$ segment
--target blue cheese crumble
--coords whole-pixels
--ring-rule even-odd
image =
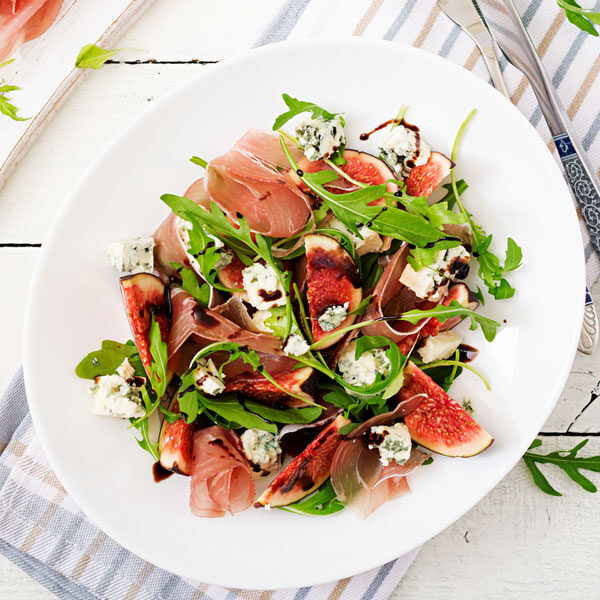
[[[409,458],[411,453],[412,445],[410,434],[407,427],[402,423],[397,423],[391,426],[385,425],[371,427],[369,434],[369,449],[378,448],[380,456],[379,459],[384,466],[388,466],[393,459],[399,466],[405,463]]]
[[[247,429],[241,436],[241,440],[245,456],[254,468],[254,472],[260,472],[261,477],[278,468],[282,451],[279,442],[279,435],[258,429]]]
[[[139,387],[133,385],[132,377],[136,374],[126,358],[118,369],[118,374],[95,377],[95,383],[89,389],[92,399],[92,414],[125,419],[132,418],[138,418],[144,416],[146,411],[143,406]]]
[[[381,252],[383,245],[383,240],[380,235],[363,225],[358,228],[361,237],[357,236],[340,221],[336,217],[332,217],[327,221],[326,226],[341,232],[349,237],[358,255],[361,256],[373,252]]]
[[[286,355],[301,356],[305,354],[309,351],[310,347],[309,345],[303,337],[297,333],[292,333],[289,337],[287,342],[283,350]]]
[[[400,124],[392,129],[383,144],[379,148],[381,158],[393,169],[397,176],[402,177],[407,177],[412,169],[417,166],[427,163],[431,152],[429,145],[422,140],[419,132],[408,128],[404,125]]]
[[[194,372],[194,383],[199,390],[209,395],[213,396],[222,393],[226,386],[220,377],[217,369],[212,359],[200,359]]]
[[[381,373],[384,379],[389,376],[391,367],[390,361],[383,348],[379,348],[366,351],[357,359],[355,358],[356,344],[354,340],[341,355],[337,363],[337,369],[341,374],[344,381],[350,385],[357,386],[369,386],[374,383],[378,372]]]
[[[153,237],[146,237],[114,242],[109,247],[107,252],[113,266],[120,272],[132,274],[145,272],[152,273],[154,268],[154,258],[153,253],[155,243]]]
[[[277,274],[271,266],[257,262],[243,269],[242,274],[243,287],[247,293],[249,303],[255,308],[259,310],[267,310],[276,306],[283,306],[286,302],[285,292]]]
[[[470,258],[470,253],[461,245],[445,250],[436,253],[434,262],[415,271],[410,264],[405,267],[399,281],[410,288],[419,298],[437,301],[441,299],[446,283],[456,280],[456,273],[460,271],[462,266],[467,264]]]
[[[347,302],[342,305],[329,306],[318,318],[318,323],[321,329],[327,332],[332,331],[341,325],[341,324],[346,318],[348,314],[347,310],[350,303]]]
[[[424,363],[428,363],[439,360],[444,360],[452,356],[461,344],[462,338],[454,332],[452,330],[441,332],[434,336],[428,336],[423,344],[417,351],[420,355]]]
[[[196,258],[190,252],[191,247],[189,231],[192,229],[192,223],[177,216],[176,221],[177,231],[186,252],[189,261],[193,269],[200,274],[202,273],[200,266]],[[215,253],[220,256],[214,267],[216,271],[224,268],[230,264],[233,259],[233,254],[225,245],[221,239],[205,231],[206,235],[214,242]]]
[[[346,143],[346,140],[342,124],[339,118],[328,120],[321,118],[307,118],[300,122],[295,129],[296,136],[300,145],[302,148],[306,157],[310,161],[315,161],[328,158],[343,145]]]

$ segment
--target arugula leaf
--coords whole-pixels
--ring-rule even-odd
[[[586,470],[600,472],[600,456],[591,456],[585,457],[577,456],[578,452],[588,443],[589,439],[585,439],[570,450],[551,452],[547,454],[533,453],[529,451],[542,445],[541,440],[536,439],[522,457],[532,476],[535,484],[545,493],[555,496],[563,496],[548,481],[537,465],[542,464],[554,464],[560,468],[575,482],[588,492],[594,493],[598,490],[595,484],[581,474],[580,470]]]
[[[489,293],[497,299],[505,299],[514,296],[515,290],[503,276],[507,272],[519,268],[522,258],[522,252],[520,248],[512,238],[508,238],[505,265],[501,265],[499,258],[489,250],[493,235],[486,234],[482,227],[473,221],[472,216],[463,205],[455,178],[454,169],[451,174],[451,184],[456,202],[460,210],[470,227],[473,241],[472,253],[477,259],[479,263],[478,274],[488,288]],[[467,125],[475,113],[475,108],[460,126],[452,149],[451,160],[455,162],[458,147]]]
[[[344,225],[356,235],[359,235],[358,226],[363,224],[381,235],[391,237],[412,243],[417,246],[423,246],[431,242],[437,241],[443,234],[432,226],[428,221],[421,216],[400,209],[395,206],[368,206],[372,202],[380,198],[386,193],[386,185],[370,185],[351,192],[340,194],[334,194],[323,186],[337,179],[337,172],[328,170],[311,173],[304,173],[300,177],[310,190],[320,197],[324,203]],[[292,167],[297,171],[298,167],[285,143],[281,136],[281,144],[284,154]]]
[[[276,119],[272,128],[275,131],[279,129],[292,118],[304,112],[310,112],[313,119],[322,118],[326,120],[331,120],[343,113],[331,113],[311,102],[299,100],[285,93],[281,95],[289,110],[279,115]],[[343,117],[339,117],[343,127],[345,125]]]
[[[146,373],[142,365],[137,348],[133,342],[129,341],[124,344],[109,340],[104,340],[101,345],[101,349],[90,353],[82,359],[75,369],[75,374],[79,377],[85,379],[93,379],[97,376],[107,375],[116,373],[117,369],[126,357],[135,370],[137,376],[146,377]]]
[[[235,396],[231,395],[222,396],[214,399],[204,395],[198,394],[204,407],[231,422],[235,426],[240,426],[249,429],[254,428],[264,430],[273,433],[277,433],[277,426],[254,413],[247,410],[245,408]]]
[[[175,283],[176,286],[181,288],[189,294],[204,308],[208,307],[210,300],[210,287],[207,283],[199,284],[196,275],[192,270],[182,266],[179,263],[171,262],[171,266],[176,269],[182,279],[182,283]]]
[[[568,20],[582,30],[594,36],[598,36],[599,34],[593,24],[600,24],[600,12],[584,9],[574,0],[557,0],[558,5],[565,10],[565,13]]]
[[[471,328],[474,329],[478,324],[481,328],[484,336],[487,341],[492,341],[496,334],[497,328],[501,326],[497,321],[487,318],[471,310],[464,308],[457,300],[452,300],[448,306],[440,305],[428,310],[420,310],[416,309],[402,313],[399,318],[414,324],[418,323],[422,319],[428,317],[432,317],[436,318],[442,323],[451,318],[458,316],[471,318]]]
[[[148,371],[148,378],[153,389],[159,399],[163,397],[167,387],[167,364],[168,360],[167,343],[163,341],[160,327],[153,314],[152,319],[149,337],[150,341],[151,367]]]
[[[287,336],[288,326],[288,321],[286,307],[274,307],[268,310],[271,315],[264,320],[264,324],[279,338],[283,339]]]
[[[442,239],[424,248],[413,248],[408,258],[408,262],[415,271],[425,268],[432,264],[434,262],[436,253],[445,250],[456,247],[460,245],[460,240],[450,239]]]
[[[11,104],[10,99],[4,94],[14,91],[19,91],[21,87],[7,84],[4,79],[0,79],[0,112],[15,121],[25,121],[31,119],[31,117],[26,118],[17,116],[18,109],[15,105]],[[0,69],[15,61],[15,58],[0,63]]]
[[[82,47],[75,61],[75,67],[80,68],[85,68],[98,69],[105,64],[106,61],[123,49],[106,50],[91,43],[89,43]]]
[[[148,416],[154,409],[154,405],[150,398],[145,386],[141,388],[142,397],[147,415],[138,420],[131,418],[130,421],[131,425],[141,433],[142,437],[141,439],[135,438],[141,448],[150,454],[155,461],[160,461],[160,456],[158,448],[158,440],[155,444],[151,442],[149,436],[149,431]]]
[[[209,162],[197,156],[194,156],[190,158],[190,162],[191,162],[204,168],[206,168]]]
[[[445,184],[441,187],[446,188],[447,192],[440,202],[446,202],[449,210],[452,210],[456,202],[457,199],[451,182],[450,184]],[[459,196],[463,194],[468,188],[468,186],[464,179],[461,179],[456,182],[456,186]]]
[[[289,512],[306,515],[330,515],[343,510],[346,506],[337,498],[329,479],[325,483],[312,494],[305,498],[297,502],[285,506],[275,507]]]
[[[289,407],[281,409],[270,406],[248,399],[244,403],[246,409],[254,413],[267,420],[279,423],[310,423],[317,419],[322,412],[323,408],[319,406],[311,406],[303,408],[297,408]]]
[[[164,416],[165,420],[169,423],[173,423],[182,418],[182,414],[173,412],[167,409],[161,405],[158,406],[159,410]]]
[[[369,290],[375,287],[380,278],[383,273],[383,271],[378,261],[379,255],[375,253],[370,253],[360,257],[360,267],[361,277],[363,284],[363,290]]]

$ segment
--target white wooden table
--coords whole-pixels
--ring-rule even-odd
[[[215,61],[236,52],[249,34],[279,1],[210,0],[159,0],[134,26],[118,46],[148,50],[127,52],[126,61],[108,65],[90,74],[61,109],[0,192],[0,270],[3,282],[0,298],[0,391],[7,385],[21,361],[24,303],[31,274],[49,223],[91,159],[131,119],[162,94]],[[523,464],[519,463],[491,493],[460,520],[427,544],[392,597],[400,599],[500,599],[600,597],[600,534],[600,496],[583,491],[561,474],[550,472],[550,478],[565,495],[561,498],[549,497],[536,488]],[[582,439],[590,436],[589,452],[600,453],[600,400],[600,356],[600,352],[591,357],[578,354],[571,377],[541,435],[547,449],[569,448]],[[0,598],[14,600],[44,600],[56,597],[0,556]],[[595,286],[595,296],[600,300],[600,285]],[[600,485],[600,477],[590,476]]]

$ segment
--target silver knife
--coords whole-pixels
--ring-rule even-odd
[[[580,206],[588,201],[581,198],[580,179],[575,178],[566,163],[574,158],[578,164],[586,165],[588,179],[592,182],[595,178],[584,152],[572,131],[572,127],[549,79],[512,1],[508,0],[505,6],[501,0],[479,0],[479,4],[490,7],[490,16],[499,12],[504,15],[504,20],[498,27],[505,27],[501,37],[510,41],[505,43],[511,47],[518,39],[528,51],[511,58],[496,37],[501,49],[511,63],[521,70],[531,80],[527,71],[538,74],[537,81],[545,82],[546,97],[554,97],[555,105],[560,111],[552,113],[552,118],[548,117],[544,107],[553,106],[551,102],[542,102],[538,91],[536,91],[543,113],[547,120],[562,160],[572,192]],[[487,66],[494,85],[505,97],[509,98],[498,62],[492,36],[478,3],[471,0],[437,0],[438,4],[445,14],[470,36],[478,47]],[[584,321],[578,348],[581,352],[592,354],[598,342],[598,319],[590,293],[586,286]],[[575,151],[564,151],[565,138],[575,140],[571,147],[576,147],[584,161],[580,161]],[[597,250],[600,243],[600,236],[590,228],[590,235]],[[515,35],[516,23],[511,26],[505,19],[509,16],[518,22],[519,35]],[[599,187],[596,179],[596,208],[600,207]],[[517,59],[524,55],[536,68],[526,70],[527,60]],[[596,229],[599,225],[598,215],[592,212],[590,218],[595,219]],[[587,189],[591,190],[595,187],[591,183]],[[496,29],[492,26],[492,32],[496,34]]]

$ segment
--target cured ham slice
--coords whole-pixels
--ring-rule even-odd
[[[309,197],[288,177],[289,164],[284,155],[280,145],[279,136],[265,133],[251,128],[226,154],[211,161],[207,167],[205,184],[209,197],[236,222],[238,213],[244,215],[252,231],[274,237],[289,237],[297,233],[304,227],[311,216],[311,203]]]
[[[180,350],[188,340],[195,341],[199,349],[213,342],[235,342],[256,351],[268,354],[281,354],[281,340],[274,335],[263,333],[255,333],[243,329],[227,318],[215,311],[200,307],[193,297],[186,292],[178,288],[171,291],[172,313],[172,325],[169,336],[168,343],[169,369],[179,372],[181,365],[178,355]]]
[[[202,517],[221,517],[228,513],[232,514],[243,511],[252,504],[255,494],[254,479],[249,465],[244,456],[239,436],[233,431],[224,429],[215,425],[195,432],[193,440],[193,459],[190,490],[190,507],[194,515]]]
[[[47,30],[54,21],[62,5],[62,0],[0,0],[0,63],[11,56],[22,43],[38,37]]]
[[[385,502],[410,492],[406,476],[423,463],[429,455],[419,450],[413,449],[409,458],[402,466],[393,461],[385,468],[379,460],[379,452],[375,449],[369,449],[364,440],[355,438],[346,440],[339,446],[332,461],[331,482],[338,498],[347,506],[361,517],[365,518]]]

